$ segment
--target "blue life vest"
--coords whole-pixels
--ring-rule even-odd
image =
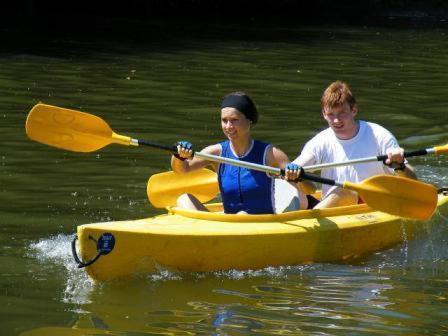
[[[250,214],[274,214],[273,197],[274,180],[264,172],[257,171],[246,168],[221,163],[219,166],[218,177],[219,185],[225,213],[233,214],[240,211],[244,211]],[[265,152],[269,144],[254,140],[250,149],[244,157],[237,157],[233,152],[229,141],[221,142],[221,156],[227,158],[265,165]]]

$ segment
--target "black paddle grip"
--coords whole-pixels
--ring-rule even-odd
[[[168,151],[172,153],[177,153],[177,149],[176,146],[170,146],[157,143],[145,140],[138,139],[138,144],[141,145],[147,146],[163,150]]]
[[[301,177],[301,179],[304,179],[324,184],[331,185],[336,185],[336,181],[328,178],[321,177],[316,175],[305,173],[303,173]]]
[[[334,180],[307,173],[306,173],[303,171],[298,179],[297,179],[292,182],[296,182],[296,183],[303,179],[324,184],[331,185],[335,185],[336,183],[336,181]],[[281,176],[285,176],[285,169],[281,169],[280,172]]]
[[[428,154],[427,150],[426,149],[422,149],[420,150],[404,152],[404,157],[409,157],[422,156]],[[379,155],[381,156],[377,156],[377,160],[380,161],[384,162],[388,157],[387,155]]]

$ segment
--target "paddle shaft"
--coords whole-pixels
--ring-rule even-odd
[[[227,158],[211,154],[204,153],[200,152],[194,152],[194,156],[210,161],[215,162],[234,165],[237,166],[264,172],[276,175],[281,175],[285,172],[279,168],[272,167],[254,163]],[[160,149],[173,153],[177,153],[177,149],[176,146],[169,146],[156,143],[144,140],[131,139],[131,143],[138,145],[142,145]]]
[[[337,167],[341,166],[372,162],[381,161],[387,160],[388,156],[386,155],[381,155],[379,156],[375,156],[364,158],[350,160],[342,162],[337,162],[321,164],[308,166],[303,168],[307,171],[314,171],[329,168]],[[408,151],[404,152],[404,157],[411,157],[420,156],[442,152],[447,151],[446,146],[442,146],[412,151]]]
[[[204,153],[200,152],[194,152],[194,156],[210,161],[215,162],[234,165],[241,167],[255,170],[275,175],[280,175],[284,176],[285,172],[284,169],[277,168],[249,162],[227,158],[211,154]],[[141,145],[147,146],[175,153],[177,152],[176,146],[169,146],[145,140],[137,139],[130,139],[131,143],[136,146]],[[306,171],[312,171],[321,169],[320,165],[315,165],[313,166],[308,166],[302,167]],[[306,175],[310,177],[314,175]],[[315,178],[319,178],[316,175]]]
[[[271,174],[284,176],[285,172],[284,169],[277,168],[249,162],[227,158],[210,154],[199,152],[194,152],[194,156],[210,161],[238,166]],[[307,172],[311,172],[327,168],[363,163],[379,161],[383,161],[387,159],[388,155],[382,155],[376,156],[351,160],[347,161],[305,166],[302,168]],[[447,145],[443,146],[404,152],[404,157],[413,157],[447,151]],[[164,150],[173,153],[177,152],[176,146],[169,146],[156,143],[145,140],[141,140],[131,139],[131,143],[137,145],[143,145]],[[313,175],[306,175],[308,180],[331,185],[342,186],[343,184],[330,179],[323,178]]]
[[[256,170],[272,174],[279,175],[283,175],[284,171],[283,169],[267,166],[262,165],[244,161],[237,160],[200,152],[195,152],[194,155],[195,156],[214,162],[231,164],[242,167]],[[168,151],[175,153],[177,150],[176,146],[169,146],[156,143],[144,140],[131,139],[132,142],[137,144],[156,148]],[[338,182],[334,180],[313,175],[307,174],[306,173],[302,175],[302,178],[313,181],[325,184],[338,186],[343,188],[343,183]],[[307,170],[307,167],[302,167],[306,170]]]
[[[233,165],[241,167],[255,170],[275,175],[285,175],[284,169],[253,163],[245,161],[237,160],[200,152],[194,152],[194,156],[210,161],[215,162]],[[146,140],[136,139],[131,139],[131,143],[135,145],[142,145],[151,147],[175,153],[177,152],[176,146],[169,146],[152,142]],[[312,180],[312,178],[321,179],[317,176],[307,175],[308,179]],[[329,179],[331,185],[339,185],[334,181]],[[308,170],[309,167],[303,167],[304,170]]]
[[[344,183],[336,181],[332,179],[322,177],[315,175],[304,173],[303,173],[301,177],[301,179],[304,179],[324,184],[341,187],[344,187]]]

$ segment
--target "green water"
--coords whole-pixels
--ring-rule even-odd
[[[321,91],[331,82],[338,79],[350,82],[358,99],[361,118],[382,124],[395,134],[404,148],[411,150],[448,143],[447,87],[448,51],[447,27],[419,28],[409,23],[403,27],[339,26],[207,26],[196,23],[139,26],[119,34],[66,35],[55,32],[46,37],[28,32],[24,40],[4,30],[0,33],[10,41],[0,52],[0,132],[1,136],[0,187],[0,324],[3,335],[93,335],[196,334],[241,335],[245,334],[396,335],[448,334],[446,301],[448,219],[438,216],[427,225],[426,233],[416,239],[350,264],[321,264],[248,271],[232,271],[204,274],[178,274],[165,271],[129,282],[94,284],[75,266],[70,253],[70,243],[77,225],[94,222],[148,217],[162,212],[151,207],[146,198],[146,181],[150,175],[169,169],[169,155],[158,150],[110,146],[97,152],[85,154],[67,152],[29,141],[24,130],[26,115],[38,101],[93,113],[105,119],[117,133],[168,144],[185,138],[199,148],[222,139],[219,123],[219,100],[229,91],[244,90],[255,99],[261,114],[260,122],[254,130],[255,137],[274,143],[293,158],[306,140],[326,125],[318,112]],[[441,186],[448,186],[446,155],[411,159],[422,180]]]

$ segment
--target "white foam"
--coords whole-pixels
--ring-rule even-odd
[[[58,234],[58,235],[49,237],[30,244],[28,251],[28,256],[36,258],[39,263],[49,263],[63,266],[66,271],[66,286],[61,298],[62,302],[67,302],[81,304],[90,302],[89,299],[89,295],[94,287],[94,283],[87,275],[84,270],[78,269],[71,253],[71,242],[73,239],[73,235]]]

